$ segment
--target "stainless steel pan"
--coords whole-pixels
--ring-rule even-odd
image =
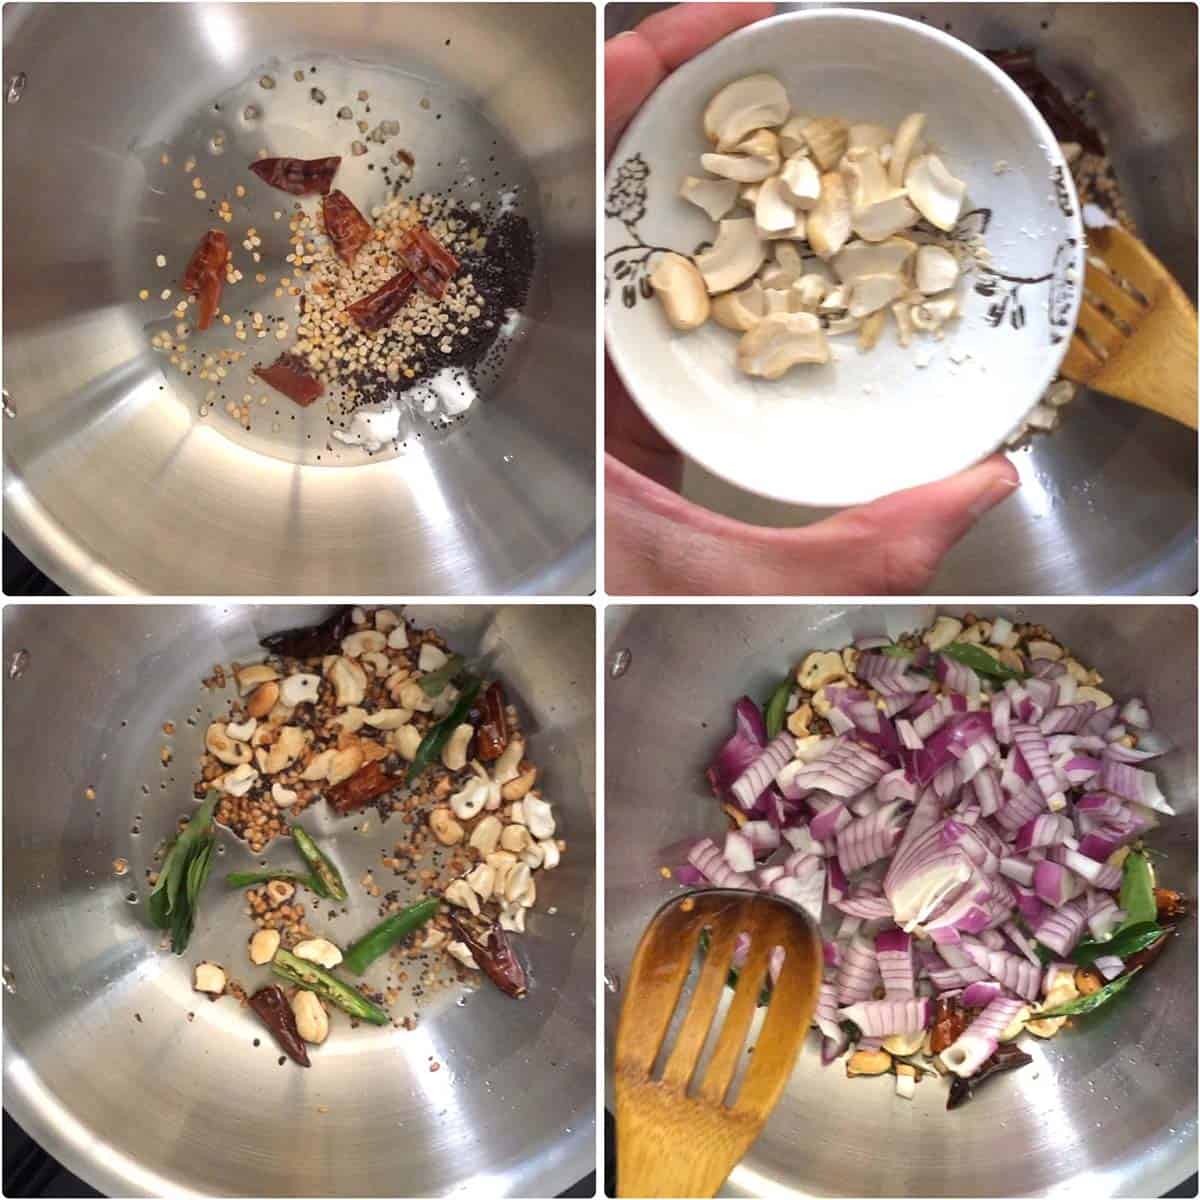
[[[1085,390],[1070,405],[1063,428],[1012,454],[1023,484],[1018,494],[983,519],[945,559],[930,588],[931,594],[982,595],[1192,594],[1196,587],[1197,435],[1167,419]],[[1195,301],[1197,252],[1197,11],[1193,5],[1166,3],[871,3],[864,6],[931,22],[980,49],[1035,46],[1041,63],[1072,97],[1095,89],[1095,122],[1109,135],[1112,160],[1142,237]],[[742,492],[689,464],[683,489],[691,498],[738,519],[770,525],[803,525],[827,515],[825,511],[779,505]],[[604,9],[608,36],[630,26],[660,4],[612,3]],[[962,419],[971,419],[968,401]]]
[[[947,1114],[945,1087],[926,1082],[911,1103],[895,1097],[889,1080],[847,1080],[842,1064],[823,1069],[811,1044],[762,1136],[725,1185],[727,1195],[848,1196],[1158,1196],[1179,1184],[1197,1168],[1197,1089],[1196,920],[1190,918],[1173,946],[1123,998],[1047,1043],[1028,1038],[1035,1064],[988,1084],[967,1106]],[[897,633],[929,623],[933,608],[897,605],[881,607],[802,606],[609,608],[606,719],[606,1015],[611,1047],[622,979],[643,926],[672,888],[657,874],[666,850],[674,865],[682,840],[722,830],[725,823],[704,782],[703,769],[731,730],[731,705],[741,693],[761,698],[807,650],[836,647],[866,633]],[[1009,616],[1043,622],[1100,671],[1119,694],[1146,696],[1158,726],[1178,748],[1155,764],[1163,787],[1178,810],[1149,840],[1169,855],[1158,867],[1163,884],[1196,895],[1196,814],[1197,616],[1192,607],[1030,606],[1006,610]]]
[[[455,595],[591,591],[594,512],[594,136],[595,14],[584,4],[47,4],[13,4],[4,10],[4,338],[5,530],[34,562],[70,592],[224,595],[388,594]],[[516,188],[539,245],[530,299],[498,376],[483,372],[480,397],[465,422],[442,436],[417,421],[404,449],[374,455],[332,442],[321,403],[303,411],[284,399],[254,409],[253,432],[248,434],[216,404],[202,417],[208,384],[175,371],[150,349],[148,327],[163,329],[184,264],[209,219],[181,167],[190,154],[213,199],[252,179],[245,168],[262,146],[278,154],[344,154],[339,180],[360,203],[381,203],[386,184],[365,166],[400,145],[417,157],[412,187],[488,201]],[[285,243],[271,214],[287,198],[256,185],[228,228],[236,255],[250,222],[265,239],[263,269],[271,283],[285,271]],[[333,111],[367,89],[372,121],[397,119],[400,138],[366,158],[349,154],[351,124]],[[283,302],[253,282],[248,264],[237,302],[270,313]],[[315,65],[330,101],[319,107],[292,75]],[[282,343],[250,340],[251,361],[272,358]],[[263,73],[280,77],[269,92],[257,84]]]
[[[529,722],[549,795],[558,803],[569,848],[559,868],[539,883],[539,907],[522,944],[535,981],[527,1000],[516,1003],[487,985],[456,1005],[454,989],[426,1012],[415,1031],[347,1027],[340,1017],[309,1071],[277,1063],[278,1050],[250,1016],[229,1000],[213,1004],[191,990],[190,964],[208,956],[251,982],[241,895],[222,890],[221,876],[256,861],[229,833],[223,834],[192,943],[183,959],[162,951],[134,896],[156,845],[191,806],[188,796],[211,696],[199,683],[214,662],[250,661],[260,634],[320,619],[320,609],[274,607],[8,607],[5,612],[4,779],[4,1103],[13,1116],[62,1164],[108,1195],[193,1194],[355,1196],[473,1194],[554,1195],[594,1166],[594,617],[590,607],[413,608],[415,621],[436,626],[467,653],[488,652]],[[356,881],[401,834],[394,821],[365,835],[319,811],[305,822],[330,838],[346,879]],[[352,885],[352,918],[365,929],[374,913]],[[127,858],[130,875],[114,878],[113,859]],[[169,739],[175,760],[163,768],[159,748]],[[169,716],[177,726],[172,740],[160,728]]]

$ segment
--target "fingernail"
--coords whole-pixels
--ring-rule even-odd
[[[613,42],[637,36],[636,31],[632,30],[625,30],[613,36],[609,41]]]
[[[986,490],[982,492],[970,506],[969,511],[973,519],[977,519],[1008,497],[1020,486],[1020,480],[1007,477],[1001,477],[993,481]]]

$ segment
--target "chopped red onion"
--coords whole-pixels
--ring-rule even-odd
[[[1012,1022],[1024,1006],[1022,1000],[997,997],[971,1023],[959,1038],[941,1053],[940,1058],[943,1064],[960,1077],[968,1077],[976,1073],[996,1049],[1000,1035]]]
[[[915,993],[913,970],[912,940],[910,935],[900,930],[892,930],[877,935],[875,940],[876,958],[885,990],[885,996],[912,997]]]
[[[781,832],[768,821],[764,820],[746,821],[740,832],[749,839],[756,857],[768,855],[778,849],[781,843]]]
[[[985,1008],[995,999],[1002,994],[1002,988],[1000,983],[994,980],[972,982],[965,987],[960,998],[961,1005],[966,1008]]]
[[[1025,824],[1018,830],[1012,847],[1020,853],[1032,849],[1060,845],[1072,830],[1071,822],[1065,817],[1058,814],[1043,812]]]
[[[750,876],[734,871],[727,863],[717,846],[711,839],[706,838],[699,841],[689,854],[688,861],[694,867],[714,886],[754,890]]]
[[[898,997],[879,1000],[861,1001],[839,1008],[838,1014],[841,1019],[852,1021],[862,1032],[865,1037],[884,1037],[917,1033],[925,1029],[930,1022],[932,1006],[927,998],[908,998]]]
[[[791,761],[795,751],[795,738],[785,730],[774,738],[745,769],[730,786],[730,792],[744,810],[748,812],[754,811],[759,797],[771,786],[780,770]]]
[[[1079,940],[1086,922],[1086,912],[1083,899],[1077,898],[1050,912],[1035,928],[1035,935],[1038,941],[1056,953],[1065,957],[1070,954]]]
[[[845,949],[836,980],[836,996],[838,1005],[843,1006],[870,998],[879,979],[879,971],[872,943],[856,935]]]
[[[837,833],[837,855],[844,871],[848,874],[888,856],[895,847],[902,833],[899,823],[902,816],[902,804],[898,802],[882,808],[868,816],[851,822]]]
[[[1041,980],[1041,964],[1031,964],[1025,958],[1000,950],[989,948],[971,939],[964,939],[961,947],[975,965],[979,967],[1009,990],[1029,1000],[1036,998]]]
[[[1098,956],[1094,961],[1094,965],[1106,981],[1111,981],[1123,973],[1124,969],[1124,961],[1119,957],[1114,955]]]
[[[1108,791],[1127,801],[1141,804],[1167,815],[1175,815],[1175,810],[1170,807],[1161,791],[1153,774],[1116,761],[1110,757],[1105,757],[1098,783],[1100,790]]]
[[[1119,718],[1124,724],[1138,730],[1148,730],[1152,724],[1149,711],[1144,702],[1138,698],[1132,698],[1120,709]]]
[[[724,844],[724,857],[726,862],[733,871],[748,875],[755,869],[755,859],[754,848],[750,838],[740,830],[727,832]]]
[[[1116,900],[1107,893],[1092,893],[1098,898],[1087,916],[1087,926],[1093,939],[1099,941],[1107,940],[1126,917],[1125,911],[1118,907]]]
[[[1013,921],[1009,920],[1004,923],[1002,927],[1003,932],[1011,942],[1032,965],[1040,967],[1040,961],[1033,944]]]

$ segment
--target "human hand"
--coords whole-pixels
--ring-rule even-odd
[[[652,426],[636,406],[610,363],[606,363],[606,586],[611,594],[813,595],[912,594],[924,590],[943,556],[979,517],[1014,491],[1019,481],[1013,465],[998,454],[948,479],[901,492],[798,529],[757,527],[708,511],[678,495],[683,465],[680,455]],[[772,4],[684,3],[646,18],[636,29],[616,36],[605,46],[606,154],[610,154],[627,123],[670,72],[732,31],[773,14]]]

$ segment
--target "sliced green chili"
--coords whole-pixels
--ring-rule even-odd
[[[347,897],[347,890],[340,874],[333,862],[323,853],[309,834],[300,826],[294,824],[291,828],[292,836],[299,850],[311,868],[314,876],[322,882],[326,896],[336,901],[344,901]]]
[[[406,773],[405,781],[410,784],[437,758],[453,731],[466,718],[483,681],[473,677],[465,685],[454,707],[447,717],[427,730]]]
[[[435,915],[441,903],[436,897],[422,900],[387,918],[355,942],[345,953],[341,965],[351,973],[360,974],[373,962],[398,942],[423,925]]]
[[[1122,870],[1122,881],[1119,904],[1126,916],[1118,931],[1137,925],[1157,922],[1157,905],[1154,893],[1153,871],[1146,855],[1138,851],[1132,851],[1126,856]]]
[[[783,729],[787,716],[787,705],[792,693],[794,685],[793,679],[789,675],[778,686],[771,695],[765,709],[765,726],[768,739],[776,737]]]
[[[272,971],[280,977],[303,988],[307,988],[354,1017],[376,1025],[386,1025],[389,1021],[388,1014],[358,991],[318,965],[299,958],[284,949],[278,949],[272,961]]]
[[[245,888],[278,880],[302,885],[323,898],[330,898],[324,890],[323,885],[319,879],[313,875],[296,871],[282,870],[268,871],[232,873],[226,875],[225,880],[227,886],[231,888]]]

